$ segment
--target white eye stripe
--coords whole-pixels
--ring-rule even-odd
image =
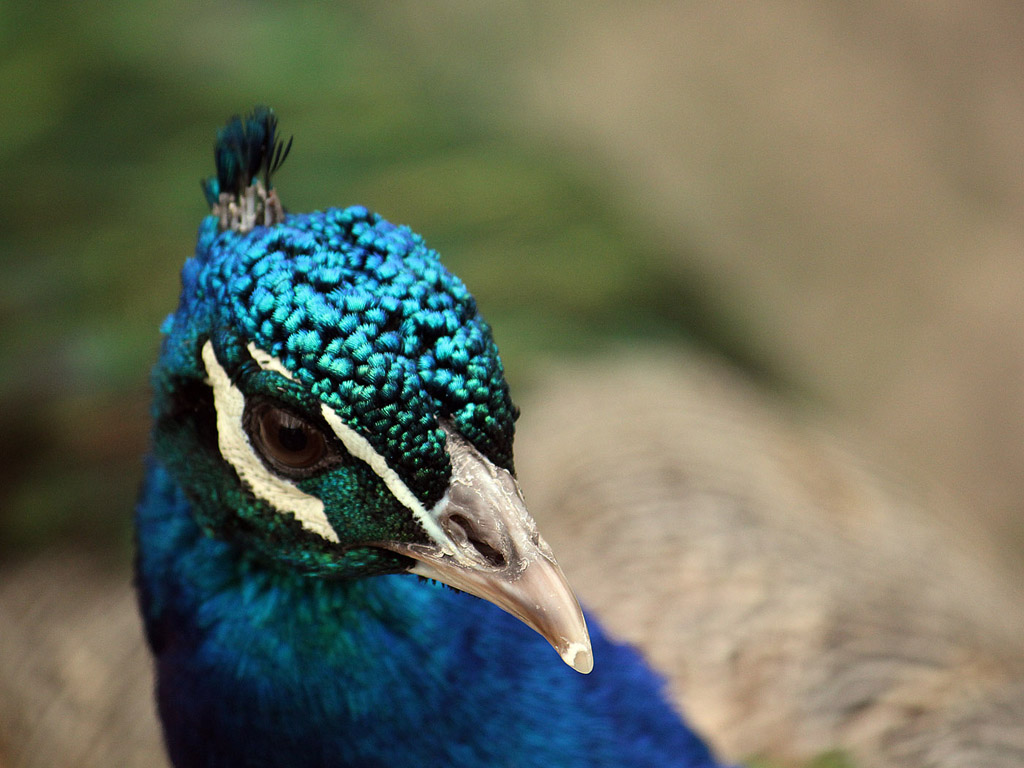
[[[245,398],[218,362],[211,341],[203,345],[202,354],[209,382],[213,390],[219,448],[223,458],[231,464],[240,478],[254,494],[277,510],[292,514],[305,529],[330,542],[339,543],[339,537],[325,514],[322,500],[304,492],[293,484],[269,471],[256,454],[242,425],[242,418],[245,406]]]
[[[325,404],[321,404],[321,411],[324,419],[341,442],[352,456],[365,462],[382,480],[395,498],[410,511],[428,535],[446,551],[453,551],[451,542],[437,521],[437,511],[444,506],[446,499],[442,498],[432,510],[427,510],[380,454],[376,452],[367,440],[346,424],[336,412]],[[292,382],[295,378],[279,359],[250,342],[247,347],[251,356],[262,370],[277,372]],[[331,541],[337,541],[336,533],[330,528],[335,537]],[[323,505],[320,501],[320,513],[323,514]],[[303,520],[304,527],[311,529]],[[207,351],[204,346],[204,360]],[[297,493],[303,493],[292,486]],[[324,515],[324,522],[329,525]]]
[[[262,370],[275,372],[281,375],[290,381],[295,381],[291,372],[283,365],[279,359],[260,349],[253,342],[249,342],[247,348],[252,358],[259,366]]]
[[[334,433],[353,457],[360,459],[370,466],[400,503],[412,512],[413,516],[421,525],[429,536],[442,547],[453,552],[450,541],[437,522],[435,516],[425,508],[381,455],[375,451],[368,441],[343,422],[336,412],[325,404],[321,404],[322,415]]]

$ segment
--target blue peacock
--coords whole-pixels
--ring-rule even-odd
[[[416,234],[358,206],[299,215],[284,212],[271,180],[292,145],[282,143],[273,111],[259,107],[244,118],[235,117],[219,132],[215,150],[217,176],[203,183],[212,212],[200,226],[195,254],[183,267],[180,306],[163,324],[161,352],[153,373],[152,451],[137,513],[137,584],[147,638],[155,659],[157,703],[170,758],[177,768],[200,766],[516,766],[714,766],[713,756],[664,701],[661,682],[630,648],[612,642],[591,622],[589,631],[573,593],[523,503],[513,467],[514,408],[493,338],[470,293]],[[545,638],[567,663],[562,665],[546,649]]]

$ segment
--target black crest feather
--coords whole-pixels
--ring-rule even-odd
[[[214,150],[217,175],[203,180],[201,184],[210,207],[224,206],[223,196],[228,195],[228,201],[240,201],[254,185],[261,184],[264,196],[273,189],[271,177],[283,164],[291,149],[293,136],[286,143],[279,138],[277,118],[272,109],[258,104],[245,118],[235,114],[218,132]]]
[[[260,177],[267,189],[272,188],[271,175],[280,167],[291,148],[292,138],[285,146],[277,137],[278,120],[272,110],[264,106],[257,106],[244,120],[236,114],[219,132],[215,150],[218,178],[222,191],[239,192],[251,184],[256,177]]]

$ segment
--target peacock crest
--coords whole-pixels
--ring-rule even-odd
[[[284,210],[273,186],[271,177],[281,166],[289,154],[292,144],[292,137],[285,144],[278,136],[277,118],[271,109],[258,105],[245,118],[235,115],[219,130],[214,152],[218,176],[203,179],[201,184],[213,214],[218,217],[220,230],[230,230],[240,233],[248,232],[258,225],[271,226],[283,220]]]

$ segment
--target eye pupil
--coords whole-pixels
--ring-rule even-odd
[[[309,441],[306,433],[300,428],[282,426],[279,427],[277,436],[279,445],[285,450],[295,453],[301,453],[307,448]]]
[[[320,430],[288,411],[266,403],[258,408],[254,414],[255,428],[250,431],[255,447],[273,467],[284,472],[310,469],[323,459],[327,452],[326,440]]]

